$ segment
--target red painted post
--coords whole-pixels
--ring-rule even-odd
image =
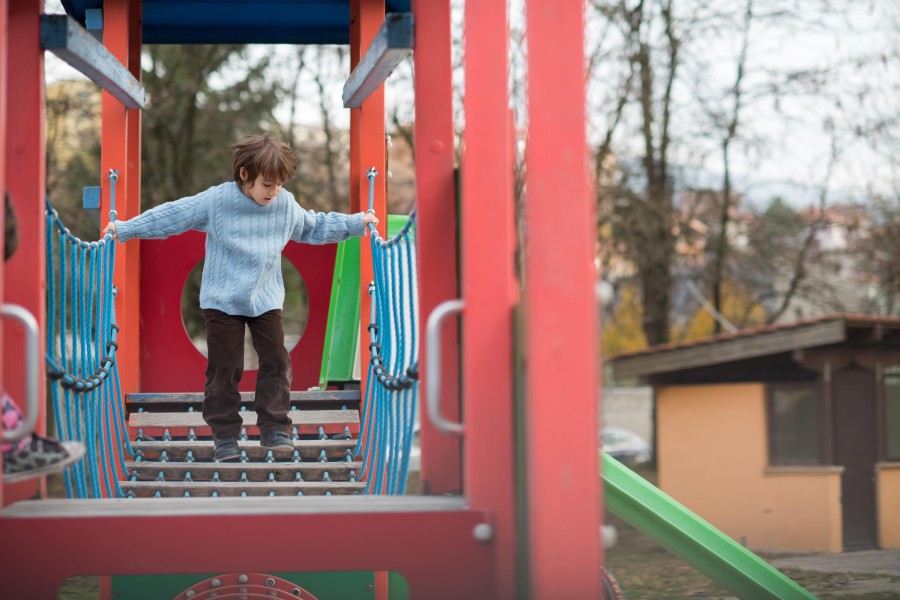
[[[101,223],[105,225],[110,211],[110,168],[119,172],[116,188],[115,207],[120,219],[126,219],[139,214],[139,196],[131,196],[136,190],[139,194],[140,156],[129,157],[129,149],[136,141],[129,141],[126,110],[120,101],[104,90],[102,96],[102,141],[100,179],[102,191],[101,198]],[[113,283],[119,288],[116,300],[116,318],[119,325],[117,359],[123,391],[127,393],[139,391],[139,293],[139,255],[132,244],[119,244],[116,249],[116,262]],[[103,44],[124,65],[131,65],[129,60],[131,19],[130,0],[110,0],[104,3]],[[136,177],[139,181],[131,182]]]
[[[40,44],[40,15],[43,11],[43,2],[39,0],[23,0],[9,4],[7,27],[8,60],[7,87],[7,112],[15,117],[7,120],[5,171],[17,175],[6,180],[18,224],[19,245],[15,254],[4,266],[4,302],[22,305],[34,315],[40,325],[40,356],[45,354],[46,300],[46,259],[44,206],[46,190],[46,179],[44,65],[43,51]],[[25,397],[24,334],[18,325],[4,323],[3,382],[10,394],[23,405]],[[30,497],[39,489],[45,490],[45,479],[6,486],[3,501],[9,503]],[[45,433],[46,420],[42,410],[36,431]],[[45,406],[45,388],[39,385],[40,405]]]
[[[127,390],[140,391],[140,326],[140,265],[141,243],[119,245],[117,249],[117,261],[124,266],[124,286],[127,290],[123,297],[124,314],[116,313],[119,320],[134,324],[134,337],[130,338],[130,343],[134,345],[130,354],[126,354],[128,379],[135,386]],[[142,111],[138,109],[126,109],[125,118],[126,142],[125,185],[122,189],[125,193],[123,199],[124,219],[132,218],[140,214],[141,182],[141,127]],[[129,0],[127,19],[128,50],[125,63],[131,73],[140,83],[142,79],[141,58],[142,39],[141,24],[142,0]]]
[[[0,192],[6,190],[5,171],[6,143],[6,98],[7,90],[6,86],[7,74],[7,0],[0,0]],[[0,302],[4,302],[4,269],[3,262],[0,262]],[[0,240],[5,241],[5,208],[0,214]],[[3,359],[4,355],[3,348],[3,328],[0,326],[0,364],[4,364]],[[0,506],[3,506],[3,487],[2,480],[0,480]],[[4,384],[4,372],[0,368],[0,390]],[[2,455],[0,455],[0,470],[2,470]]]
[[[527,0],[528,90],[527,200],[526,304],[525,333],[528,343],[528,366],[526,374],[526,465],[528,497],[528,570],[532,598],[602,598],[599,569],[603,561],[599,529],[602,519],[602,494],[598,468],[597,435],[597,367],[599,355],[593,260],[595,224],[592,204],[589,197],[585,129],[585,110],[583,28],[583,2],[560,2],[556,0]]]
[[[386,210],[385,185],[386,177],[384,111],[384,92],[382,87],[369,96],[359,108],[351,108],[351,212],[367,211],[369,186],[365,171],[374,166],[378,173],[374,187],[374,209],[380,221],[378,229],[383,238],[386,234]],[[357,65],[384,21],[384,0],[351,0],[351,69]],[[368,286],[374,277],[369,239],[365,238],[361,244],[360,290],[361,298],[360,322],[362,334],[360,340],[361,387],[365,389],[369,359],[366,329],[369,323],[371,305]]]
[[[508,238],[512,231],[513,184],[507,130],[508,115],[507,64],[508,23],[506,2],[491,0],[469,0],[465,6],[465,119],[461,219],[462,290],[465,305],[462,315],[463,355],[464,489],[471,507],[493,513],[493,543],[497,565],[495,598],[510,599],[521,597],[516,591],[516,539],[513,389],[512,304],[509,291],[514,272],[513,244]]]
[[[449,0],[414,0],[416,50],[415,106],[416,186],[417,207],[416,214],[419,296],[419,324],[424,325],[434,308],[441,302],[459,297],[458,283],[456,195],[454,171],[454,140],[452,104],[451,13]],[[421,441],[422,455],[420,476],[423,494],[460,493],[462,488],[461,444],[458,438],[439,433],[427,418],[421,418]],[[460,421],[458,337],[457,327],[447,326],[442,341],[442,384],[441,388],[442,412],[451,421]],[[425,377],[427,357],[423,352],[420,357],[420,414],[425,415],[426,390]]]

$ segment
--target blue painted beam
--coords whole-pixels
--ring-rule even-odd
[[[358,108],[368,96],[380,87],[396,67],[414,49],[414,28],[413,15],[409,13],[391,13],[386,15],[384,23],[345,84],[342,96],[344,108]]]
[[[316,44],[345,45],[349,43],[349,30],[346,23],[338,26],[309,28],[305,26],[258,27],[246,29],[232,25],[212,27],[144,26],[143,33],[143,44],[189,45],[194,44]]]
[[[349,28],[349,10],[346,2],[323,1],[298,3],[294,2],[260,2],[249,0],[232,0],[227,3],[194,3],[168,0],[162,1],[145,2],[142,17],[143,27],[228,27],[242,29],[262,27],[271,35],[278,35],[277,29],[284,26],[326,27],[337,25]]]
[[[41,19],[41,43],[43,48],[52,52],[75,68],[117,98],[127,109],[144,109],[146,97],[143,87],[121,62],[90,34],[75,21],[66,15],[43,15]]]

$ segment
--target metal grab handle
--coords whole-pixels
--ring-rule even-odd
[[[2,432],[2,442],[16,442],[33,433],[36,425],[40,408],[39,390],[40,380],[39,361],[39,326],[34,316],[28,310],[21,306],[12,304],[2,304],[2,317],[10,317],[20,322],[25,330],[26,338],[26,410],[24,422],[14,430]]]
[[[464,432],[463,424],[445,419],[440,413],[441,365],[441,351],[440,347],[441,333],[441,325],[444,319],[453,314],[460,313],[464,307],[464,302],[458,298],[441,302],[429,316],[426,325],[426,349],[427,353],[426,370],[426,395],[428,415],[435,428],[444,433],[462,436]]]

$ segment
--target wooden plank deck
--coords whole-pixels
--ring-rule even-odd
[[[276,482],[294,482],[297,472],[305,481],[322,482],[326,471],[333,481],[347,481],[352,470],[359,477],[361,462],[319,462],[299,463],[287,462],[265,463],[222,463],[148,462],[126,462],[129,473],[138,476],[138,481],[155,481],[162,471],[167,482],[182,482],[189,472],[194,482],[210,482],[216,473],[222,482],[239,482],[244,475],[250,482],[268,482],[270,474],[274,474]]]
[[[167,429],[172,437],[187,437],[192,428],[196,436],[211,436],[212,432],[199,412],[148,412],[138,413],[132,412],[128,418],[128,427],[134,431],[141,428],[144,434],[154,437],[161,437]],[[314,435],[319,433],[319,428],[323,427],[325,434],[335,434],[344,432],[346,426],[353,435],[359,432],[359,413],[354,410],[332,410],[300,411],[289,411],[288,415],[299,435]],[[258,435],[257,414],[252,411],[239,412],[249,435]]]
[[[303,495],[322,496],[329,492],[333,495],[349,495],[355,492],[362,494],[365,483],[341,482],[332,483],[314,482],[224,482],[219,483],[205,482],[169,482],[139,481],[137,482],[121,482],[121,487],[124,493],[134,492],[136,498],[152,498],[158,490],[163,497],[183,497],[186,491],[190,492],[191,496],[208,497],[215,491],[221,496],[241,496],[242,492],[246,492],[248,496],[266,496],[272,491],[277,496],[295,496],[302,491]]]
[[[163,404],[190,405],[200,405],[203,401],[203,393],[132,393],[126,395],[126,404],[137,407]],[[291,391],[290,396],[290,402],[299,404],[312,403],[345,403],[349,405],[360,401],[360,390],[312,390],[310,391]],[[255,392],[241,392],[241,404],[249,404],[255,402]]]
[[[214,449],[212,440],[199,440],[193,441],[178,440],[174,441],[132,441],[131,445],[135,452],[140,451],[144,460],[159,460],[162,451],[166,451],[168,459],[184,460],[189,450],[195,460],[212,460]],[[307,460],[318,459],[324,449],[328,459],[344,459],[347,450],[352,450],[356,444],[356,439],[350,440],[294,440],[294,449],[299,452],[301,459]],[[238,443],[240,450],[246,451],[249,459],[254,460],[265,460],[269,449],[261,446],[258,441],[242,441]]]

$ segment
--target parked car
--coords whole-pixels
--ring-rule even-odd
[[[410,449],[409,466],[409,472],[419,472],[420,470],[421,457],[420,436],[420,421],[417,419],[414,425],[414,435],[412,445]]]
[[[627,429],[609,426],[604,426],[601,431],[599,443],[601,448],[611,456],[624,463],[639,464],[649,462],[651,458],[651,449],[649,444],[637,434]]]

